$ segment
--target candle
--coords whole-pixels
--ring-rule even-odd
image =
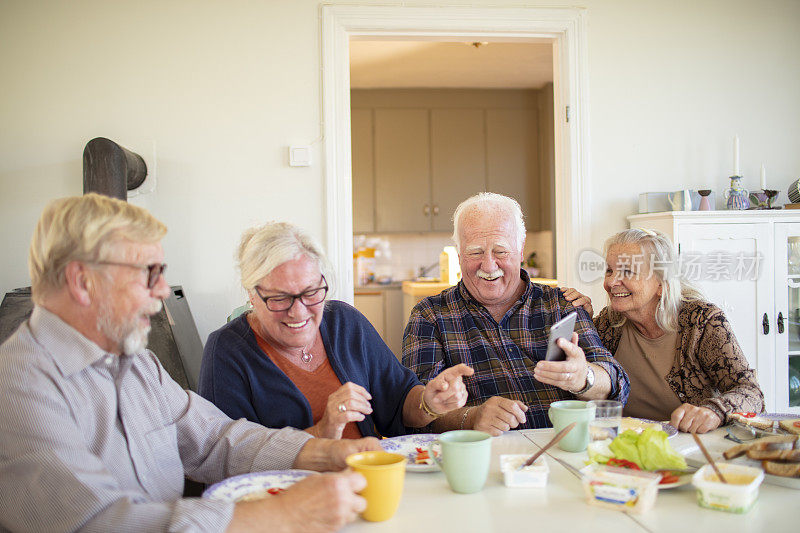
[[[734,138],[734,161],[733,176],[739,176],[739,139],[737,134]]]
[[[760,186],[762,190],[767,190],[766,179],[765,165],[762,163],[760,171]]]

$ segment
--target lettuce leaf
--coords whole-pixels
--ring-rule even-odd
[[[636,463],[642,470],[683,470],[688,468],[684,458],[672,448],[667,439],[667,435],[664,431],[648,428],[639,434],[631,430],[625,431],[616,437],[608,446],[615,458],[627,460]]]

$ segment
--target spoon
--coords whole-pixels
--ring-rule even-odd
[[[716,464],[712,458],[710,454],[696,433],[692,432],[692,436],[695,441],[698,445],[701,451],[705,457],[707,461],[712,467],[717,475],[719,479],[722,483],[728,483]]]
[[[570,431],[578,424],[574,422],[568,425],[554,436],[547,444],[531,456],[527,461],[516,469],[519,470],[531,465],[547,450],[557,443]]]

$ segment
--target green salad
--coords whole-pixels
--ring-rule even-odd
[[[590,461],[615,466],[631,466],[630,463],[635,464],[638,469],[650,471],[661,470],[685,470],[687,466],[684,457],[673,449],[667,439],[667,435],[664,431],[648,428],[639,433],[632,430],[627,430],[620,434],[612,441],[597,441],[589,444],[587,450]]]

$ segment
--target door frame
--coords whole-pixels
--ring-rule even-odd
[[[590,198],[591,185],[588,158],[589,135],[587,86],[588,82],[587,24],[585,8],[521,8],[445,6],[441,7],[417,7],[366,5],[322,5],[320,9],[322,70],[323,174],[325,204],[324,229],[327,254],[337,275],[334,294],[339,299],[352,303],[354,291],[352,255],[352,178],[350,120],[349,40],[353,38],[446,41],[551,42],[553,46],[554,88],[555,193],[556,213],[555,239],[557,255],[557,279],[563,284],[574,287],[578,283],[577,260],[580,251],[588,247],[591,227]]]

